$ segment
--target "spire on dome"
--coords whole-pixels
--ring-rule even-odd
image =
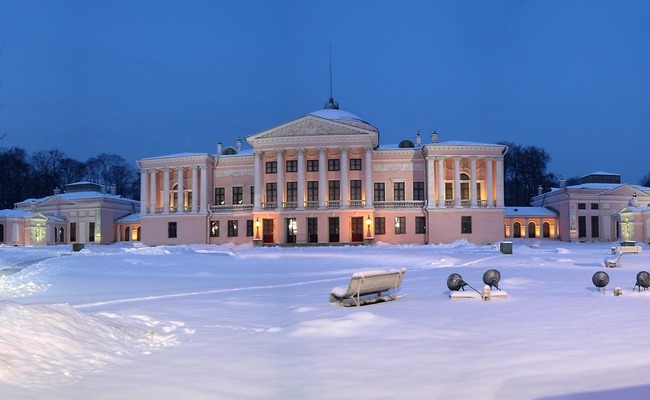
[[[339,104],[333,99],[332,78],[332,57],[331,42],[330,45],[330,49],[329,47],[330,53],[329,67],[330,89],[330,97],[328,103],[326,103],[324,108],[327,109],[331,109],[338,110],[339,108]]]

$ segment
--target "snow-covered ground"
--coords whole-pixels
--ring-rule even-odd
[[[638,271],[650,270],[650,250],[646,246],[640,255],[623,255],[623,268],[605,270],[611,278],[605,295],[598,292],[591,282],[613,244],[543,241],[537,249],[524,240],[514,243],[512,255],[501,254],[498,247],[461,243],[421,246],[376,245],[371,247],[266,248],[214,246],[147,247],[134,245],[91,246],[75,254],[68,245],[39,248],[0,247],[0,274],[14,272],[0,277],[0,391],[6,399],[544,399],[587,399],[648,398],[650,391],[650,292],[632,292]],[[354,271],[407,267],[399,300],[348,309],[328,303],[331,288],[346,285]],[[483,272],[493,267],[502,273],[501,287],[509,293],[508,299],[449,299],[446,279],[456,271],[472,286],[481,290]],[[615,286],[623,288],[623,296],[613,296]]]

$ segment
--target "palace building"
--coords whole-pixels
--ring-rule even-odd
[[[142,243],[147,244],[250,243],[255,245],[294,244],[447,243],[462,239],[476,243],[491,243],[504,239],[503,157],[507,149],[505,145],[462,142],[439,142],[436,131],[431,136],[431,143],[423,144],[419,132],[414,141],[404,140],[396,146],[380,146],[378,129],[357,116],[342,110],[331,98],[325,108],[245,138],[251,149],[243,149],[241,140],[233,147],[218,145],[217,153],[183,153],[137,160],[141,175],[141,207]]]

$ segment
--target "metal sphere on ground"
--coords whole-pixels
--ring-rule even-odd
[[[495,269],[490,269],[485,272],[483,276],[483,281],[485,284],[490,286],[490,288],[495,287],[493,288],[499,289],[498,284],[501,278],[501,275],[499,271]]]
[[[595,286],[600,289],[606,287],[609,282],[609,277],[607,273],[603,271],[599,271],[594,274],[592,278],[592,281]]]
[[[636,281],[636,286],[639,286],[639,292],[643,286],[644,290],[650,287],[650,274],[646,271],[642,271],[637,274]]]
[[[447,287],[450,289],[448,290],[457,291],[463,288],[463,287],[467,285],[463,280],[460,274],[456,273],[453,273],[448,277],[447,282]]]

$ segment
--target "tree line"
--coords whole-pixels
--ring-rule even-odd
[[[29,198],[41,198],[52,194],[55,188],[63,189],[66,184],[82,181],[104,184],[108,187],[115,184],[117,194],[133,199],[140,200],[140,175],[136,167],[119,155],[102,153],[83,162],[66,156],[62,151],[55,149],[36,152],[30,155],[22,148],[15,147],[0,150],[0,209],[13,208],[14,204]],[[509,142],[498,143],[509,147],[504,157],[504,194],[505,206],[528,206],[532,197],[538,194],[539,185],[545,193],[552,187],[559,187],[559,176],[547,171],[551,157],[545,150],[534,146],[523,146]],[[650,172],[638,183],[643,186],[650,187]],[[566,185],[579,184],[579,176],[566,179]]]
[[[53,194],[54,189],[63,189],[66,184],[85,181],[106,185],[108,187],[115,185],[117,194],[129,198],[139,200],[140,194],[140,175],[135,166],[125,160],[121,155],[102,153],[83,162],[66,156],[62,151],[56,149],[39,151],[31,154],[19,147],[0,149],[0,209],[13,208],[15,203],[31,198],[40,198]]]

